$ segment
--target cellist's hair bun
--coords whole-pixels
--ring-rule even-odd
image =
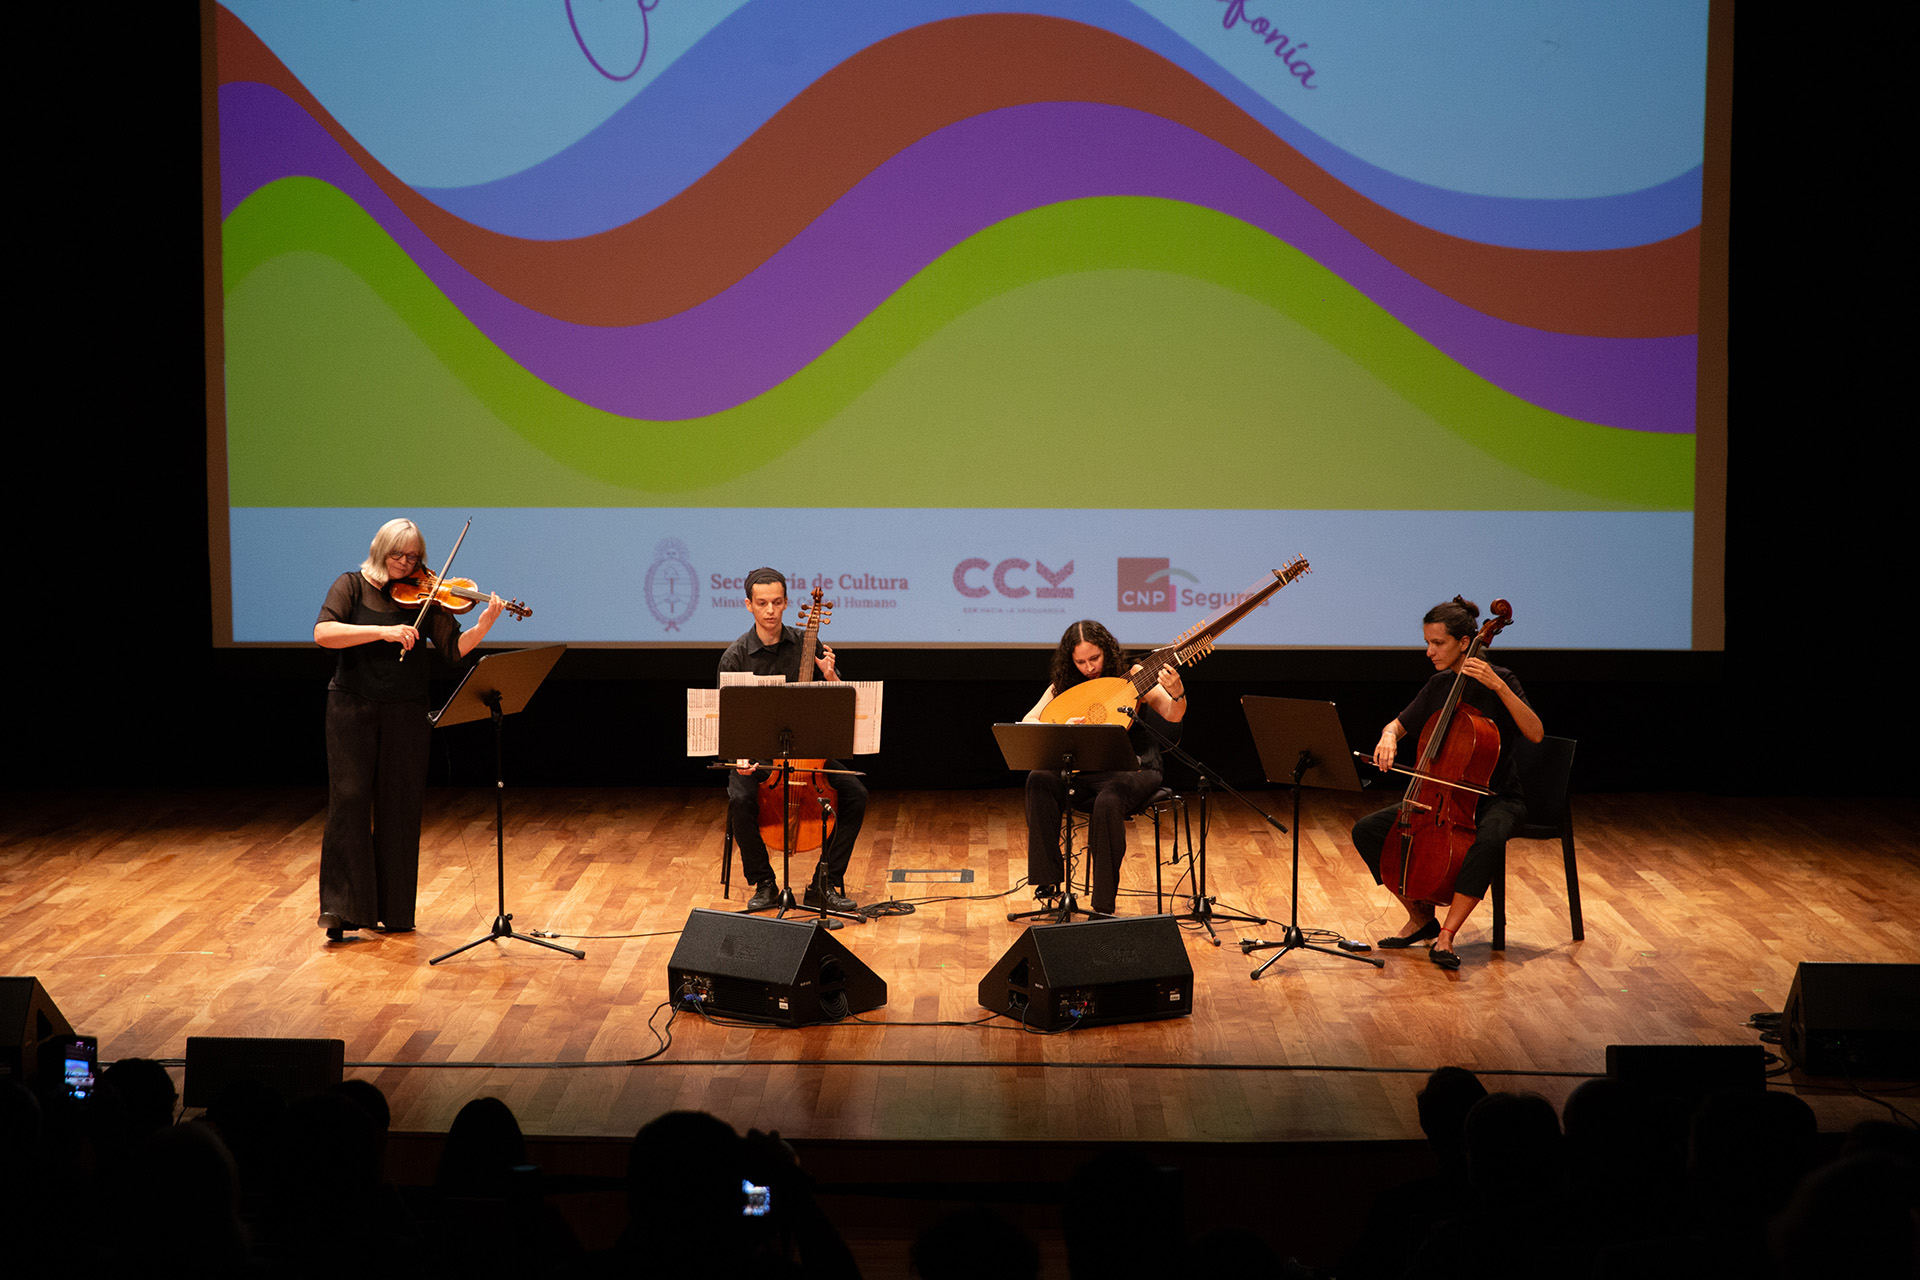
[[[1430,609],[1423,619],[1423,626],[1437,623],[1445,626],[1449,634],[1457,638],[1463,638],[1476,633],[1480,610],[1477,604],[1457,594],[1452,601],[1439,604]]]

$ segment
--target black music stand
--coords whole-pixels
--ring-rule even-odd
[[[1277,947],[1277,953],[1249,975],[1256,980],[1290,950],[1306,949],[1384,967],[1384,961],[1349,948],[1372,949],[1361,944],[1353,944],[1337,931],[1313,930],[1314,935],[1336,939],[1341,949],[1311,944],[1299,923],[1299,867],[1300,793],[1303,785],[1358,792],[1362,787],[1334,704],[1329,702],[1248,695],[1240,699],[1268,781],[1289,781],[1293,792],[1293,828],[1291,914],[1280,942],[1244,938],[1240,943],[1243,954]]]
[[[1140,768],[1125,728],[1117,724],[1056,724],[1040,722],[997,723],[992,728],[1008,768],[1016,771],[1059,770],[1066,785],[1066,800],[1062,808],[1062,895],[1060,906],[1008,914],[1008,921],[1045,917],[1064,924],[1076,914],[1094,918],[1102,913],[1079,907],[1072,888],[1072,824],[1074,785],[1077,775],[1086,772],[1124,772]]]
[[[719,688],[718,754],[724,759],[772,760],[781,777],[783,815],[782,888],[777,919],[801,908],[791,889],[790,865],[795,837],[790,799],[793,758],[834,759],[854,753],[857,700],[855,688],[843,681],[811,681],[761,685],[729,685]],[[820,899],[817,917],[829,929],[840,928],[839,920],[865,921],[865,915],[829,910],[825,902],[825,885],[817,885]],[[824,839],[820,857],[826,857]]]
[[[429,717],[436,729],[489,717],[494,728],[498,910],[489,934],[429,960],[433,966],[482,943],[507,937],[584,958],[585,952],[514,931],[506,908],[504,874],[504,786],[502,741],[504,716],[521,712],[566,648],[564,644],[488,654],[472,667],[441,710]]]

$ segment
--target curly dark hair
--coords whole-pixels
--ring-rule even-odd
[[[1074,651],[1081,643],[1092,643],[1101,650],[1103,657],[1103,677],[1125,676],[1130,666],[1118,641],[1103,624],[1091,619],[1074,623],[1066,629],[1052,658],[1050,668],[1051,687],[1056,695],[1085,680],[1074,661]]]
[[[1423,626],[1438,623],[1446,627],[1449,634],[1457,639],[1464,639],[1477,634],[1480,611],[1478,605],[1457,595],[1451,601],[1438,604],[1428,611],[1422,620]]]

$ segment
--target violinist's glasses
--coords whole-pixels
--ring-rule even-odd
[[[411,564],[418,564],[421,560],[421,555],[417,553],[403,552],[393,552],[388,554],[387,559],[404,561]]]

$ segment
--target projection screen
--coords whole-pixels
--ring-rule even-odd
[[[495,640],[697,647],[745,629],[740,579],[764,563],[835,601],[841,641],[904,646],[1050,644],[1073,618],[1102,617],[1129,644],[1164,643],[1299,556],[1312,568],[1236,628],[1238,645],[1404,646],[1411,616],[1457,591],[1515,601],[1509,646],[1623,649],[1718,648],[1718,573],[1697,571],[1699,540],[1718,546],[1722,409],[1702,380],[1703,217],[1709,108],[1707,3],[1565,1],[1362,4],[1284,0],[1097,0],[1013,5],[941,0],[230,0],[208,6],[209,436],[217,643],[305,644],[328,581],[358,563],[379,523],[401,513],[421,523],[435,566],[472,517],[454,572],[535,607]],[[1707,307],[1725,306],[1709,261]]]

